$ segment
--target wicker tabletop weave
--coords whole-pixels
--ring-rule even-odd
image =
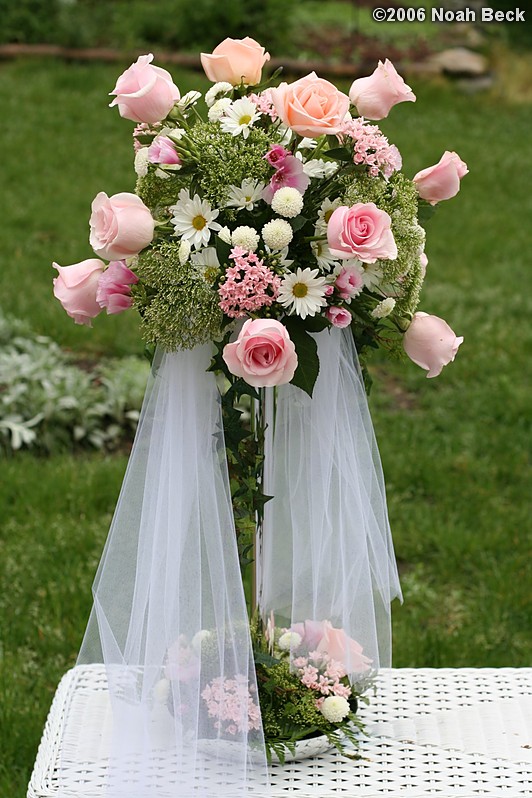
[[[304,796],[368,798],[406,798],[494,796],[512,798],[532,795],[532,668],[465,669],[393,669],[380,671],[377,696],[362,712],[370,736],[361,740],[360,759],[353,760],[334,753],[323,754],[307,760],[272,767],[270,798],[281,796]],[[104,756],[111,717],[104,666],[73,667],[63,678],[57,690],[44,731],[28,791],[28,798],[105,798],[106,761]],[[159,772],[153,772],[154,786],[161,783],[161,793],[166,795],[164,786],[172,781],[171,764],[162,757]],[[61,765],[61,786],[57,779],[59,761]]]

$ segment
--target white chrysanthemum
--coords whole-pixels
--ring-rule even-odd
[[[193,90],[191,90],[182,97],[175,103],[175,107],[182,111],[195,105],[202,96],[200,92]]]
[[[335,174],[338,169],[338,163],[331,161],[326,161],[322,159],[312,159],[303,164],[303,172],[311,178],[319,178],[330,177]]]
[[[231,83],[224,81],[215,83],[205,94],[205,99],[206,105],[210,108],[214,105],[216,101],[220,99],[222,96],[232,92],[233,88]]]
[[[226,207],[234,207],[240,210],[253,210],[255,203],[261,200],[265,184],[257,180],[249,179],[244,179],[240,187],[235,185],[230,185],[228,189],[228,198],[226,202]]]
[[[231,233],[230,229],[226,226],[222,227],[218,233],[219,238],[227,244],[231,244]]]
[[[303,195],[294,187],[285,186],[277,190],[273,196],[271,203],[272,210],[283,217],[292,218],[296,217],[301,211],[303,207]]]
[[[147,175],[149,162],[148,147],[142,147],[136,152],[134,162],[134,168],[136,173],[139,177],[143,177]]]
[[[222,130],[236,136],[242,134],[245,139],[249,136],[250,128],[260,117],[260,115],[255,104],[247,98],[243,98],[233,102],[230,106],[226,108],[223,116],[220,120]]]
[[[383,279],[383,273],[382,268],[377,262],[370,264],[364,264],[363,282],[365,287],[369,289],[379,287]]]
[[[203,644],[213,636],[212,632],[208,630],[202,629],[195,634],[192,639],[191,644],[192,649],[199,655]]]
[[[298,150],[308,149],[313,150],[317,145],[317,140],[312,138],[304,137],[300,142],[298,146]]]
[[[380,302],[371,312],[371,316],[374,318],[379,319],[387,317],[393,310],[397,301],[393,297],[388,297]]]
[[[171,221],[175,229],[175,235],[187,239],[196,250],[207,245],[211,235],[211,231],[217,231],[221,229],[220,225],[214,221],[219,214],[219,210],[213,210],[208,202],[200,198],[196,193],[192,199],[187,189],[181,189],[178,202],[169,208],[173,215]]]
[[[326,240],[311,241],[311,248],[319,266],[323,271],[328,272],[337,267],[339,264],[338,260],[332,255]]]
[[[298,648],[302,641],[302,637],[297,633],[288,631],[281,635],[278,641],[278,647],[283,651],[287,651],[292,650]]]
[[[326,305],[324,291],[325,277],[318,277],[318,269],[312,270],[308,268],[302,270],[299,266],[296,272],[288,274],[282,281],[277,300],[283,306],[292,310],[303,319],[308,315],[313,317],[319,309]]]
[[[285,219],[274,219],[266,224],[262,229],[261,233],[264,243],[273,251],[278,251],[282,250],[289,245],[293,237],[293,230],[290,224]]]
[[[216,101],[211,107],[208,112],[208,118],[210,122],[214,122],[218,121],[223,117],[225,112],[232,104],[231,99],[227,97],[223,97]]]
[[[334,210],[342,205],[342,200],[339,198],[331,201],[328,197],[323,202],[318,213],[318,218],[315,227],[315,231],[316,235],[326,235],[328,222]]]
[[[253,252],[257,249],[259,241],[259,235],[254,228],[247,226],[238,226],[233,232],[231,236],[231,242],[234,246],[238,246]]]
[[[343,697],[334,695],[326,697],[321,705],[320,710],[324,717],[331,723],[339,723],[349,714],[350,710],[349,702]]]
[[[188,260],[191,252],[191,246],[190,242],[186,239],[182,239],[180,244],[178,256],[181,264],[185,264]]]

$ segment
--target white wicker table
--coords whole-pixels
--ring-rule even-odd
[[[362,742],[360,760],[354,761],[331,753],[272,769],[272,796],[321,796],[351,796],[355,798],[406,798],[494,796],[512,798],[532,795],[532,668],[468,669],[392,669],[380,672],[378,683],[378,697],[362,712],[371,736]],[[84,666],[72,669],[63,678],[57,690],[46,725],[28,790],[28,798],[105,798],[105,762],[100,754],[109,714],[106,676],[103,666]],[[63,782],[61,792],[56,777],[58,761],[62,762]]]

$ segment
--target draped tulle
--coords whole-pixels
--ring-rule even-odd
[[[265,468],[265,492],[275,497],[265,505],[259,592],[259,601],[264,616],[273,611],[277,623],[327,622],[359,643],[376,668],[389,665],[391,656],[390,601],[401,595],[387,513],[383,476],[356,350],[350,329],[334,329],[316,334],[320,367],[312,398],[296,387],[286,384],[278,389],[275,404],[270,391],[266,413],[270,434],[266,436]],[[360,670],[358,652],[346,644],[345,663],[350,674]]]
[[[244,593],[240,574],[225,457],[219,396],[214,375],[207,372],[213,349],[208,345],[187,351],[159,356],[147,391],[137,434],[107,543],[94,585],[94,607],[78,661],[106,663],[113,722],[109,742],[106,798],[175,798],[246,795],[252,784],[267,785],[266,763]]]

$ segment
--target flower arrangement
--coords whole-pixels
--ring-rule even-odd
[[[424,225],[438,202],[456,195],[468,167],[455,152],[446,151],[438,163],[409,178],[401,172],[401,154],[376,125],[398,103],[417,99],[388,59],[369,76],[354,81],[348,95],[314,73],[293,82],[279,82],[278,72],[264,80],[262,73],[270,55],[250,37],[240,40],[227,39],[200,60],[212,85],[203,98],[196,90],[182,95],[167,71],[152,64],[153,56],[143,55],[121,75],[111,94],[121,116],[134,122],[136,193],[98,194],[91,205],[90,242],[97,257],[65,267],[55,264],[54,294],[76,323],[89,325],[104,308],[111,315],[133,308],[140,313],[142,334],[148,346],[173,351],[215,342],[212,370],[226,377],[221,406],[241,567],[249,566],[256,524],[269,497],[262,494],[263,422],[259,413],[242,413],[246,401],[261,402],[262,390],[291,383],[311,396],[320,369],[316,337],[332,328],[351,328],[359,355],[378,346],[393,354],[402,349],[433,378],[453,359],[462,341],[443,319],[416,310],[427,266]],[[244,728],[251,733],[259,728],[259,707],[268,750],[281,758],[302,738],[323,734],[340,749],[346,737],[354,743],[358,701],[371,683],[372,665],[357,642],[324,618],[276,627],[259,619],[252,621],[258,696],[240,675],[221,679],[202,670],[202,696],[214,733],[229,738]],[[168,652],[163,684],[186,680],[187,669],[197,670],[198,646],[204,655],[210,633],[201,629],[191,641],[180,639]]]

